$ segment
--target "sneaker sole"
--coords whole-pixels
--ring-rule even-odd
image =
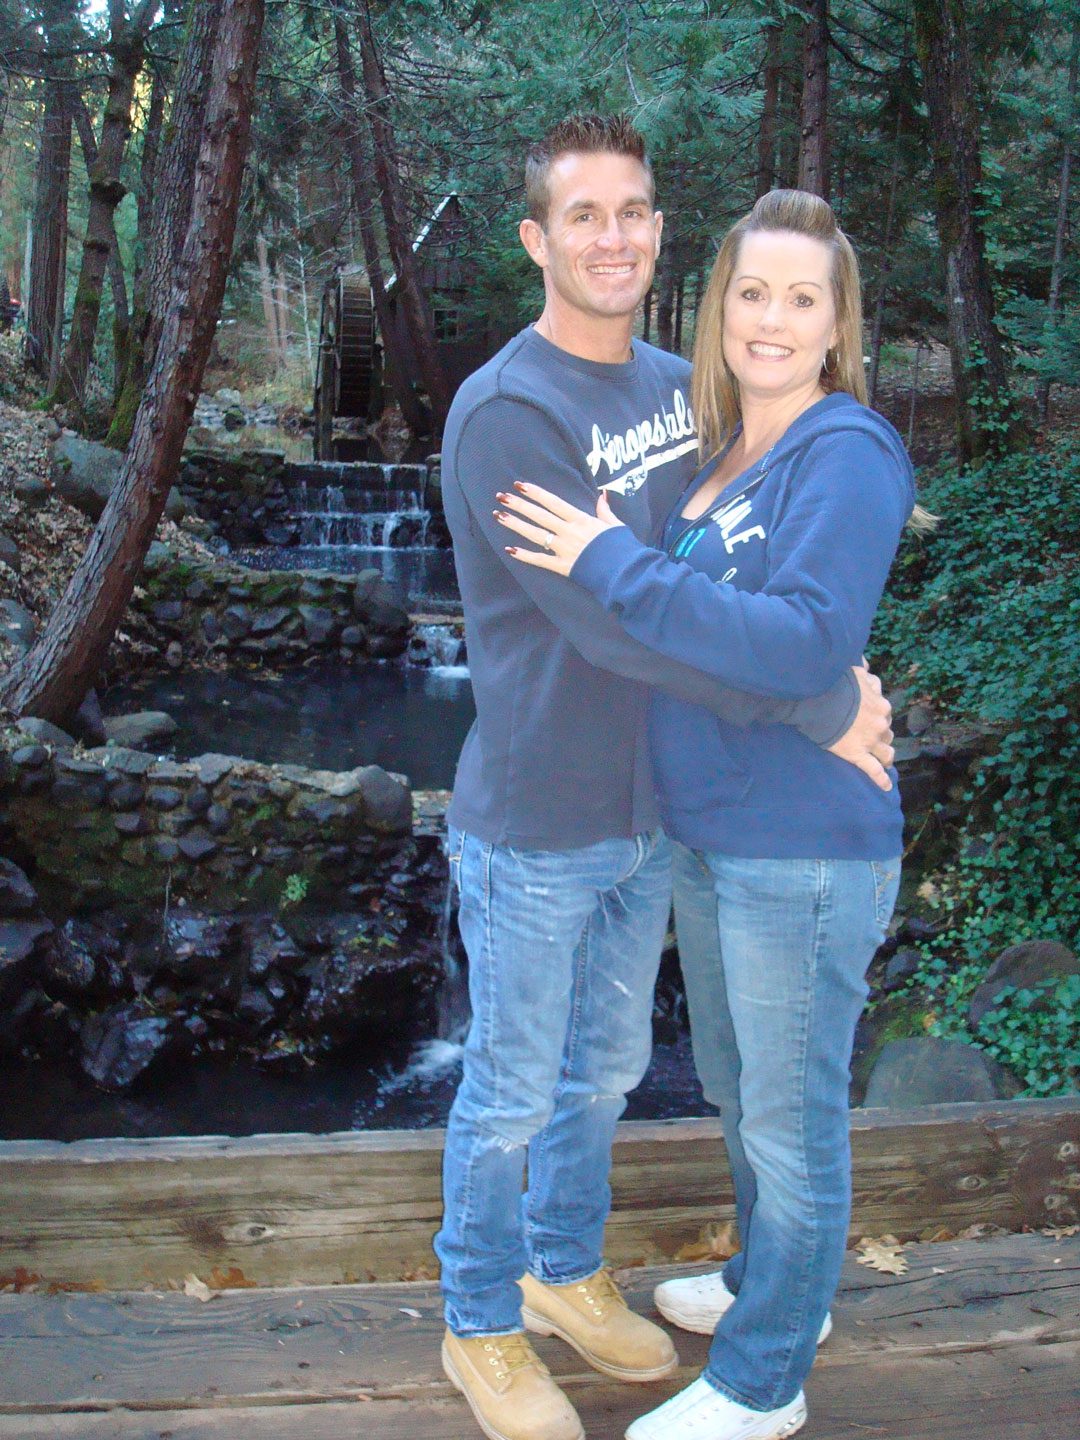
[[[714,1333],[716,1325],[726,1311],[709,1312],[702,1310],[682,1310],[654,1298],[657,1310],[670,1323],[685,1331],[710,1336]],[[817,1341],[818,1346],[822,1345],[831,1335],[833,1327],[832,1317],[827,1315]]]
[[[784,1440],[800,1431],[808,1419],[808,1410],[803,1406],[801,1410],[784,1422],[777,1428],[759,1431],[747,1437],[742,1440]],[[635,1430],[635,1423],[625,1431],[625,1440],[646,1440],[646,1432],[642,1430]],[[650,1435],[647,1440],[653,1440]]]
[[[514,1438],[499,1430],[485,1418],[474,1401],[463,1379],[450,1358],[444,1341],[441,1350],[441,1359],[444,1372],[451,1383],[462,1395],[466,1401],[477,1423],[489,1440],[514,1440]],[[585,1431],[581,1427],[574,1440],[585,1440]]]
[[[546,1318],[526,1307],[522,1308],[522,1316],[525,1328],[531,1332],[543,1336],[556,1336],[568,1344],[593,1368],[610,1378],[633,1383],[647,1383],[670,1376],[678,1369],[679,1363],[677,1354],[665,1365],[649,1370],[619,1367],[601,1359],[585,1347],[569,1333]]]

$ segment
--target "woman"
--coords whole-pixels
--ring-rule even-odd
[[[681,1327],[715,1334],[703,1378],[629,1427],[628,1440],[767,1440],[795,1433],[807,1419],[802,1384],[829,1326],[828,1307],[839,1278],[849,1219],[848,1069],[855,1025],[866,998],[865,971],[886,930],[899,882],[902,818],[897,798],[787,726],[738,729],[701,708],[655,693],[650,737],[662,812],[676,847],[676,918],[697,1066],[706,1096],[720,1108],[732,1170],[742,1250],[716,1275],[667,1281],[656,1290],[660,1312]],[[731,229],[719,252],[699,319],[692,393],[705,465],[666,523],[662,549],[648,549],[615,520],[603,496],[592,516],[531,485],[500,499],[502,524],[543,549],[508,548],[518,561],[564,574],[594,594],[637,639],[748,690],[793,697],[819,693],[860,658],[901,532],[914,506],[911,465],[893,427],[865,406],[858,269],[852,250],[824,200],[798,191],[773,191]]]

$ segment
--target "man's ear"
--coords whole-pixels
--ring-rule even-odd
[[[654,214],[656,229],[656,235],[655,252],[658,257],[660,251],[661,239],[664,217],[662,212],[658,210]]]
[[[533,261],[542,268],[546,268],[547,262],[546,240],[543,229],[538,222],[531,218],[525,218],[519,224],[519,239]]]

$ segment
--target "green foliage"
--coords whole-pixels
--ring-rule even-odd
[[[975,1032],[980,1046],[1017,1074],[1024,1082],[1026,1095],[1045,1096],[1077,1092],[1080,1088],[1080,975],[1072,975],[1031,989],[1005,988],[998,997],[999,1005],[982,1018]]]
[[[992,959],[1002,948],[1029,939],[1055,939],[1074,947],[1080,942],[1080,889],[1075,882],[1080,852],[1076,817],[1080,816],[1080,447],[1065,443],[989,462],[970,471],[942,470],[926,484],[922,499],[942,520],[933,537],[906,540],[875,630],[875,653],[886,670],[933,698],[948,719],[991,728],[996,743],[970,776],[952,860],[938,878],[945,932],[931,944],[919,980],[936,996],[941,1033],[966,1034],[961,1012]],[[1021,1026],[1026,1045],[1044,1021],[1032,1019]],[[1039,1060],[1039,1085],[1062,1067],[1045,1071]]]
[[[286,878],[281,893],[279,904],[281,909],[300,904],[306,897],[310,887],[310,880],[308,876],[298,873],[291,873]]]

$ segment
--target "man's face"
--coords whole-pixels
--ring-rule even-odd
[[[599,319],[632,316],[651,284],[659,245],[663,216],[653,209],[649,177],[643,166],[632,157],[606,153],[569,154],[559,157],[549,169],[548,184],[550,203],[545,227],[532,220],[523,220],[520,231],[523,244],[544,272],[548,304],[563,312]]]

